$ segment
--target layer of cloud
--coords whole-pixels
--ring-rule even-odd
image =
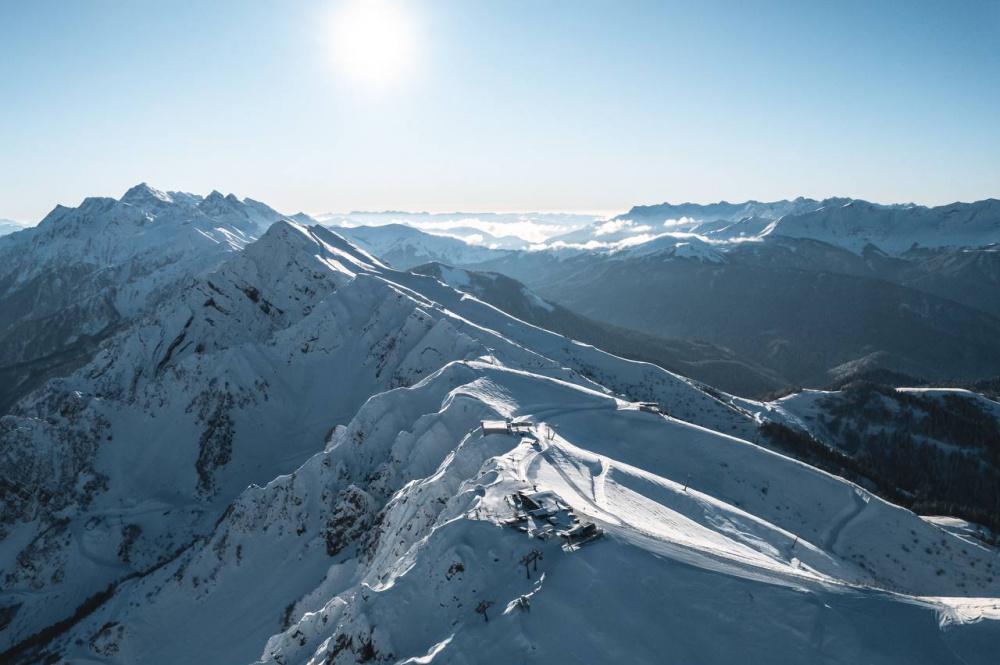
[[[449,213],[376,213],[361,212],[344,214],[323,214],[314,216],[320,222],[348,226],[378,226],[390,224],[404,224],[428,233],[468,239],[475,236],[475,230],[483,235],[473,243],[488,244],[489,236],[497,238],[518,238],[527,243],[542,243],[555,236],[586,227],[601,218],[591,215],[568,213],[497,213],[475,214]]]
[[[678,219],[668,219],[664,221],[663,226],[666,228],[675,228],[681,226],[690,226],[696,223],[695,219],[688,217],[682,217]]]
[[[630,234],[638,234],[647,232],[653,229],[649,224],[637,224],[631,220],[623,219],[615,219],[603,223],[597,226],[593,234],[595,237],[599,237],[627,232]]]

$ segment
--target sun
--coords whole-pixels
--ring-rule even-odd
[[[363,84],[382,86],[394,83],[413,70],[415,55],[415,27],[412,19],[400,4],[391,0],[350,0],[333,15],[332,36],[332,52],[335,65],[342,73]]]

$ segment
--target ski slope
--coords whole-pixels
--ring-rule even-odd
[[[326,447],[292,474],[244,491],[210,537],[155,574],[124,586],[115,598],[75,629],[77,635],[99,635],[106,662],[361,662],[369,657],[390,662],[661,662],[674,659],[700,662],[989,663],[999,627],[996,600],[1000,582],[985,579],[997,553],[968,543],[835,477],[734,438],[638,409],[635,405],[571,383],[476,361],[451,363],[415,386],[390,391],[370,399],[348,425],[335,431]],[[574,549],[557,537],[534,537],[504,524],[514,513],[508,498],[518,491],[552,493],[576,517],[599,524],[605,536]],[[533,423],[525,436],[482,435],[479,420],[511,416]],[[950,555],[929,557],[900,549],[912,540],[945,543]],[[520,558],[535,548],[543,555],[528,577]],[[68,646],[66,658],[93,658],[94,646]],[[487,622],[474,610],[488,600]],[[164,641],[163,634],[183,635],[185,639]]]

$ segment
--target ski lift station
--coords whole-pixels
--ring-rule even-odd
[[[495,434],[505,434],[509,435],[530,433],[532,426],[531,422],[523,421],[514,421],[509,419],[507,420],[485,420],[481,421],[482,430],[484,435]]]

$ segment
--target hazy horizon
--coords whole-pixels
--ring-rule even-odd
[[[0,88],[11,102],[0,108],[0,216],[35,223],[57,203],[73,205],[90,195],[118,196],[137,181],[188,192],[231,191],[288,211],[414,210],[419,211],[624,211],[633,205],[675,201],[707,202],[848,196],[885,203],[911,202],[934,205],[996,197],[1000,183],[1000,54],[995,47],[1000,3],[879,3],[797,4],[766,2],[747,7],[719,4],[560,2],[460,3],[447,0],[314,0],[290,6],[284,3],[65,3],[46,1],[0,6],[0,34],[7,56],[0,64]]]
[[[651,206],[663,204],[683,205],[687,204],[708,205],[724,203],[739,204],[753,201],[765,203],[800,198],[820,200],[836,198],[862,200],[880,205],[909,204],[927,207],[938,207],[956,203],[974,203],[979,201],[1000,199],[1000,193],[976,199],[961,200],[957,199],[931,203],[923,203],[911,200],[875,200],[868,198],[838,194],[819,197],[815,196],[792,195],[769,199],[758,197],[739,199],[720,198],[697,200],[682,197],[671,200],[655,200],[628,203],[616,208],[598,210],[590,209],[574,209],[569,207],[542,209],[459,208],[423,209],[408,209],[391,206],[381,209],[326,209],[308,210],[280,207],[267,200],[248,192],[231,192],[219,190],[224,195],[233,194],[241,199],[248,198],[260,201],[275,208],[279,212],[290,215],[304,213],[312,217],[327,217],[361,215],[490,215],[574,215],[583,217],[608,218],[624,214],[635,206]],[[145,184],[164,192],[182,192],[206,197],[212,190],[202,192],[160,187],[155,183],[141,181],[128,186],[116,193],[89,193],[75,201],[55,201],[40,215],[34,219],[17,218],[0,211],[0,220],[33,227],[58,206],[76,207],[87,197],[102,197],[118,199],[130,188],[139,184]]]

